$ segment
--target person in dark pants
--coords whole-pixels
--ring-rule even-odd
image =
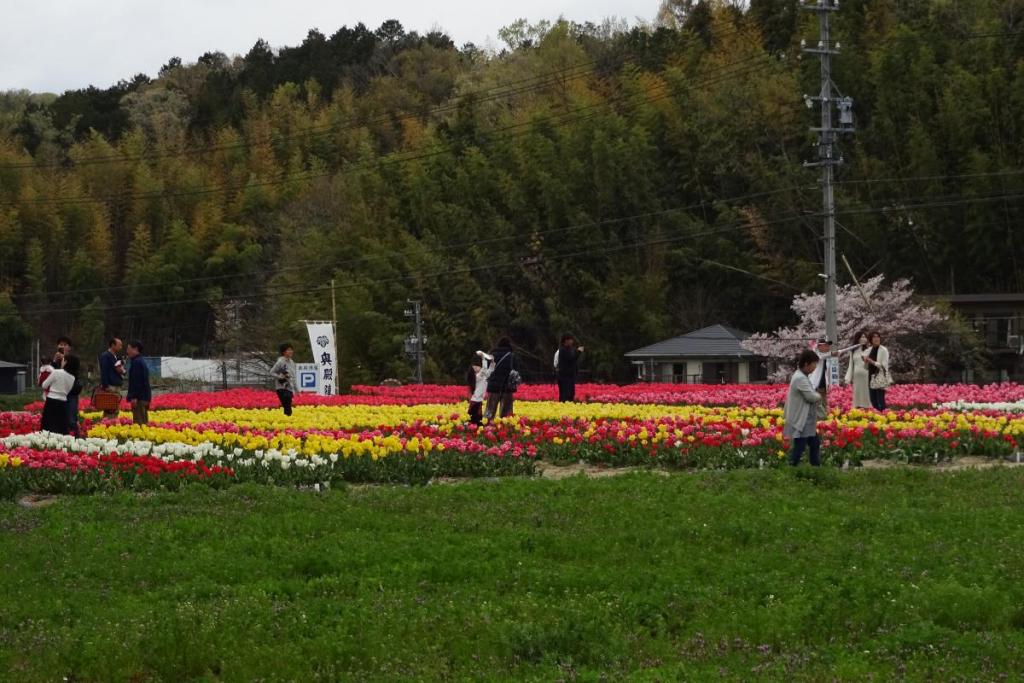
[[[294,393],[298,393],[297,380],[297,367],[293,360],[294,350],[291,344],[280,345],[280,356],[270,371],[275,378],[275,386],[283,411],[286,416],[292,415],[292,404]]]
[[[143,355],[143,347],[140,341],[136,340],[129,343],[127,350],[127,354],[131,361],[128,373],[128,390],[126,398],[131,403],[134,424],[143,425],[148,424],[148,412],[152,396],[150,381],[150,371]]]
[[[108,349],[99,356],[98,361],[100,372],[101,390],[117,394],[120,401],[120,387],[122,386],[125,369],[122,362],[118,357],[123,345],[119,338],[111,338],[108,344]],[[103,411],[103,419],[117,418],[118,410]]]
[[[564,334],[561,339],[561,344],[555,359],[555,363],[560,402],[574,402],[575,394],[579,360],[584,351],[583,345],[576,348],[575,338],[570,334]]]
[[[864,361],[868,365],[869,379],[869,393],[872,406],[878,411],[884,412],[886,408],[886,389],[891,383],[889,372],[890,357],[888,349],[881,344],[881,334],[877,330],[869,333],[870,350]]]
[[[79,427],[79,399],[83,386],[80,375],[81,371],[81,363],[80,358],[72,353],[72,343],[69,337],[63,336],[57,340],[58,348],[65,360],[64,370],[70,374],[75,380],[73,387],[67,398],[67,404],[69,424],[69,434],[76,437],[80,436]]]
[[[478,350],[468,370],[467,379],[467,384],[470,394],[468,414],[472,424],[479,426],[483,419],[483,404],[486,394],[488,381],[494,359],[491,355]]]
[[[819,363],[819,357],[815,351],[807,349],[802,352],[797,362],[797,369],[793,374],[784,408],[784,424],[783,435],[792,440],[792,450],[789,461],[791,466],[798,466],[804,449],[808,447],[811,466],[820,466],[820,441],[816,429],[822,397],[815,389],[810,378]]]
[[[64,370],[65,360],[59,351],[55,356],[52,363],[53,369],[42,384],[42,389],[47,393],[41,420],[41,430],[59,434],[68,434],[68,411],[66,405],[67,396],[74,384],[74,377]]]
[[[491,353],[494,359],[491,373],[487,381],[487,399],[485,413],[485,417],[490,420],[497,415],[503,418],[512,416],[514,407],[514,395],[515,389],[510,378],[515,368],[515,355],[512,349],[511,342],[508,338],[501,338]]]

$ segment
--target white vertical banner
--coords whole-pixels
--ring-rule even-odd
[[[827,384],[829,386],[834,386],[838,387],[840,384],[840,370],[838,358],[831,356],[826,358]]]
[[[327,321],[307,321],[307,329],[309,336],[312,350],[313,360],[317,373],[317,394],[324,396],[329,396],[337,393],[337,379],[338,373],[336,347],[334,331],[334,323]]]

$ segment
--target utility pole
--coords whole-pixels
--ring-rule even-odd
[[[414,381],[419,384],[423,384],[423,371],[426,339],[422,333],[421,301],[410,299],[406,301],[413,306],[405,310],[405,317],[413,319],[414,329],[414,334],[405,341],[405,350],[408,357],[415,359],[416,367],[414,377]]]
[[[335,344],[335,360],[336,366],[340,372],[339,357],[340,359],[340,344],[338,339],[337,330],[336,296],[335,293],[335,280],[333,277],[330,282],[331,292],[331,312],[332,332]],[[336,380],[341,378],[336,376]]]
[[[802,52],[818,55],[820,62],[820,92],[818,96],[804,95],[805,105],[811,109],[816,101],[821,109],[820,127],[812,127],[811,130],[818,133],[818,162],[804,162],[806,167],[821,167],[822,200],[823,208],[824,273],[826,301],[826,336],[833,342],[837,341],[836,296],[836,245],[834,187],[834,167],[842,163],[842,158],[835,155],[836,133],[849,133],[853,131],[852,98],[840,97],[834,86],[831,75],[831,56],[839,53],[840,44],[831,42],[829,20],[830,14],[839,10],[838,0],[817,0],[816,4],[801,5],[802,9],[817,13],[819,20],[819,40],[816,48],[807,46],[805,39],[801,41]],[[833,107],[837,107],[839,112],[839,128],[833,127]]]

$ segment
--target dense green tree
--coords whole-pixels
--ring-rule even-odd
[[[7,290],[0,290],[0,359],[10,361],[26,360],[29,356],[29,348],[32,337],[31,330],[22,318],[12,299],[11,292]]]

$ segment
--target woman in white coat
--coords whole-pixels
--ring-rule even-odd
[[[867,332],[861,332],[856,341],[857,346],[851,352],[851,356],[845,378],[846,384],[852,384],[853,390],[853,397],[852,404],[853,408],[868,409],[872,407],[869,385],[870,379],[869,366],[867,362],[870,352],[869,338]]]
[[[63,355],[59,353],[54,357],[52,373],[45,379],[42,385],[46,395],[41,421],[41,430],[61,434],[68,434],[70,427],[70,416],[67,406],[67,398],[73,387],[75,378],[64,369],[66,361]]]
[[[784,424],[783,435],[792,441],[792,448],[789,461],[791,466],[797,466],[805,448],[809,447],[809,459],[812,466],[820,466],[820,440],[817,434],[816,427],[819,416],[818,409],[823,400],[812,384],[810,377],[814,372],[819,360],[817,353],[809,349],[803,351],[797,362],[797,368],[792,377],[784,409]]]

